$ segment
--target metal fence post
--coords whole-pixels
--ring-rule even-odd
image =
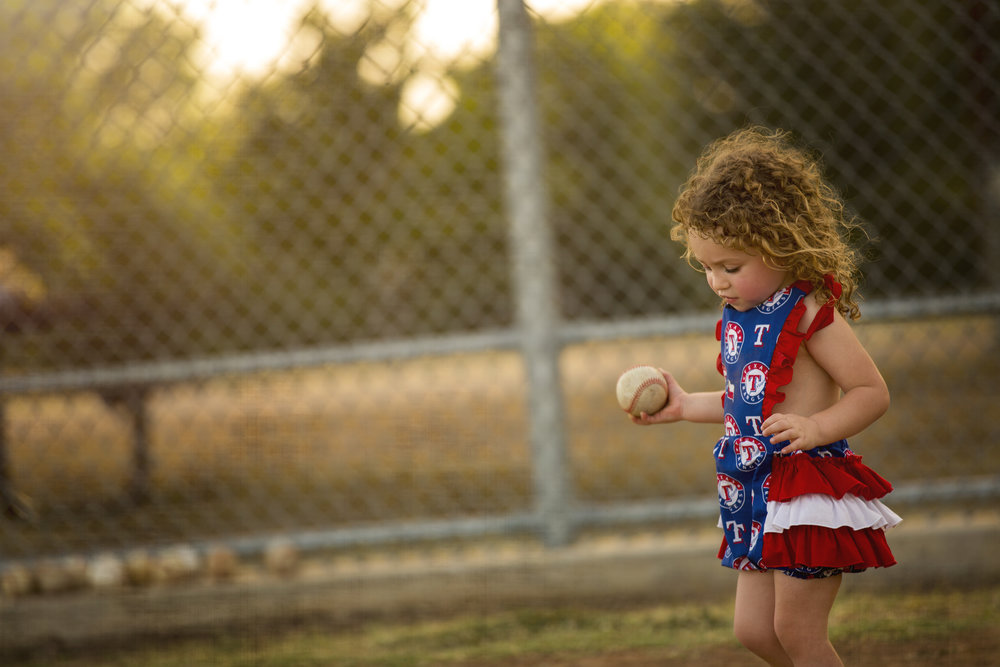
[[[512,274],[523,359],[527,370],[534,485],[536,507],[544,524],[544,540],[553,547],[571,541],[570,508],[571,497],[563,420],[563,400],[560,386],[557,329],[559,315],[548,212],[548,195],[544,177],[544,158],[537,106],[532,44],[533,34],[530,20],[522,0],[498,0],[499,39],[497,61],[497,76],[506,209],[509,221]]]
[[[5,392],[0,392],[0,519],[13,519],[34,521],[36,517],[32,505],[29,500],[17,493],[14,489],[8,449],[8,438],[7,397]],[[2,354],[0,354],[0,362],[2,362]]]

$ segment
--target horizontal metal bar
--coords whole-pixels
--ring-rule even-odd
[[[863,302],[862,311],[866,321],[872,320],[911,319],[921,317],[1000,313],[1000,292],[976,294],[951,294],[938,296],[903,299],[887,299]]]
[[[967,500],[982,500],[1000,497],[1000,475],[985,475],[979,476],[961,477],[928,481],[909,482],[898,486],[890,495],[892,501],[910,503],[941,502]]]
[[[718,514],[718,502],[714,499],[700,499],[696,498],[654,502],[607,505],[596,505],[580,508],[574,515],[575,524],[581,526],[593,526],[671,521],[712,517]],[[993,499],[1000,498],[1000,475],[978,476],[904,483],[896,487],[886,499],[887,503],[927,503]]]
[[[440,356],[493,349],[515,349],[522,343],[519,331],[513,328],[421,338],[360,342],[351,344],[198,359],[139,363],[100,368],[0,376],[0,394],[21,394],[91,390],[116,387],[154,385],[206,379],[226,375],[320,366],[328,364],[399,360],[430,356]],[[567,322],[560,325],[556,338],[564,345],[593,341],[682,335],[690,333],[711,331],[720,314],[709,312],[600,322]],[[866,302],[863,309],[867,321],[871,321],[1000,312],[1000,292],[974,295],[952,295],[941,297]]]
[[[579,508],[574,514],[575,523],[580,527],[643,523],[708,518],[718,515],[719,509],[718,500],[711,498],[697,498],[652,502],[606,505],[592,505]]]
[[[537,514],[526,513],[488,517],[416,522],[401,522],[272,536],[242,538],[225,543],[241,553],[261,552],[274,539],[290,540],[302,549],[340,548],[381,544],[479,537],[517,533],[540,533],[544,527],[543,519]],[[648,502],[580,505],[570,512],[570,523],[576,528],[622,525],[694,519],[710,519],[718,516],[719,506],[716,498],[690,497]],[[888,497],[887,502],[906,503],[927,503],[1000,498],[1000,475],[956,478],[938,481],[912,482],[900,485]]]
[[[540,515],[533,513],[516,514],[421,521],[391,522],[322,530],[252,535],[243,537],[220,536],[210,539],[194,540],[182,544],[205,554],[219,545],[224,545],[242,557],[254,557],[267,552],[268,548],[277,543],[290,543],[302,551],[315,551],[459,539],[481,538],[494,535],[499,536],[523,533],[540,536],[545,528]],[[0,556],[0,572],[13,563],[31,565],[50,557],[36,557],[24,559],[6,559]],[[91,555],[110,553],[124,558],[138,546],[133,545],[125,549],[97,549]],[[147,549],[151,554],[163,553],[179,545],[175,543]]]
[[[110,387],[156,385],[272,370],[286,370],[326,365],[372,361],[401,360],[426,356],[439,356],[490,349],[510,349],[518,344],[515,330],[505,329],[465,334],[384,341],[359,342],[354,344],[186,360],[135,363],[119,366],[0,377],[0,394],[19,394],[90,390]]]
[[[485,517],[461,518],[431,521],[400,522],[342,528],[329,530],[254,536],[225,540],[225,544],[241,555],[252,555],[263,553],[274,541],[290,541],[302,550],[344,549],[354,547],[466,538],[480,538],[485,536],[524,533],[539,533],[544,526],[538,515],[526,513]],[[207,544],[195,545],[205,549]]]
[[[544,522],[537,513],[521,513],[506,515],[421,521],[396,522],[323,530],[216,539],[191,543],[192,548],[206,551],[213,545],[224,544],[242,556],[255,556],[263,553],[276,541],[290,542],[303,551],[311,551],[468,538],[511,535],[521,533],[543,536]],[[570,512],[570,523],[575,528],[620,526],[694,519],[712,519],[718,515],[717,499],[697,497],[648,502],[583,505]],[[992,500],[1000,498],[1000,474],[901,484],[887,498],[886,503],[926,504],[972,500]],[[33,560],[7,560],[0,557],[0,570],[13,563],[29,563]]]
[[[721,313],[717,311],[712,312],[664,316],[602,322],[571,322],[561,325],[558,339],[567,345],[590,341],[681,335],[708,331],[712,333]],[[865,323],[898,319],[910,319],[922,317],[1000,313],[1000,293],[986,293],[909,299],[898,299],[866,301],[861,305]]]
[[[572,322],[563,324],[560,328],[558,339],[564,344],[574,344],[591,341],[673,336],[707,331],[710,336],[720,316],[718,312],[640,318],[602,322]]]

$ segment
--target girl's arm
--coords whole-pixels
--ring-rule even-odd
[[[843,393],[833,404],[807,416],[775,413],[762,424],[762,433],[771,437],[772,442],[791,441],[780,453],[787,454],[799,450],[806,450],[831,443],[857,434],[869,426],[885,413],[889,405],[889,394],[887,386],[875,364],[844,318],[837,312],[831,324],[817,331],[806,344],[806,349],[816,363],[824,370]]]
[[[684,421],[708,423],[721,423],[723,419],[722,391],[710,392],[688,393],[684,391],[671,374],[659,369],[666,379],[668,386],[668,404],[658,412],[651,415],[644,414],[639,417],[628,415],[634,424],[646,425]]]

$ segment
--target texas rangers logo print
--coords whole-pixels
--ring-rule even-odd
[[[777,292],[756,307],[759,312],[766,314],[772,313],[780,307],[789,297],[791,293],[791,287],[789,286]]]
[[[762,524],[758,521],[752,521],[751,530],[750,550],[753,551],[757,544],[759,538],[761,534]]]
[[[744,401],[749,404],[759,403],[763,400],[765,384],[768,370],[768,366],[760,362],[750,362],[743,369],[741,377],[741,395]]]
[[[744,333],[740,325],[735,322],[727,322],[723,336],[723,357],[725,362],[731,364],[737,362],[744,340]]]
[[[746,496],[744,485],[736,479],[723,473],[717,473],[717,482],[720,505],[731,511],[735,512],[743,506]]]
[[[732,568],[742,571],[757,571],[761,569],[754,564],[748,557],[741,556],[733,560]]]
[[[726,436],[735,436],[739,435],[739,427],[734,417],[727,413],[724,417],[724,431]]]
[[[753,437],[745,436],[735,440],[734,445],[734,449],[736,457],[736,464],[739,469],[745,472],[750,471],[758,467],[765,460],[767,451],[763,443]]]

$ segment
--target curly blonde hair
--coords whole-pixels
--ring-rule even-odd
[[[855,219],[846,216],[843,201],[822,176],[820,163],[807,152],[792,145],[787,133],[749,126],[710,144],[698,159],[695,169],[683,186],[672,211],[671,238],[685,245],[684,259],[693,263],[687,238],[693,233],[729,248],[763,256],[771,265],[813,285],[819,299],[824,302],[834,297],[823,278],[829,274],[842,284],[843,291],[835,306],[844,315],[856,320],[860,315],[856,294],[859,253],[848,244],[848,235],[855,230],[864,231]]]

